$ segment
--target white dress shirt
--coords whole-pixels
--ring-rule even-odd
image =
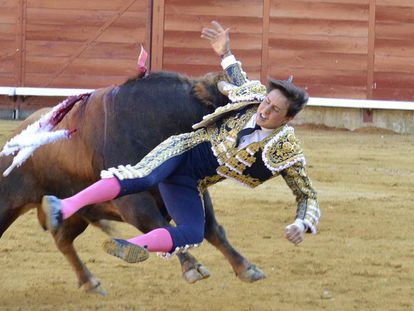
[[[269,129],[261,127],[261,129],[260,130],[256,130],[252,133],[248,135],[241,137],[240,142],[238,146],[238,150],[240,150],[244,148],[250,144],[256,142],[258,142],[264,139],[272,133],[273,129]],[[244,128],[254,128],[256,125],[256,114],[254,114],[249,120],[246,124]]]

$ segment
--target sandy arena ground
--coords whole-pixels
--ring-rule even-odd
[[[296,129],[307,157],[309,174],[319,194],[322,216],[318,235],[308,237],[298,248],[288,243],[283,236],[284,228],[292,219],[296,209],[294,199],[282,178],[278,178],[254,190],[249,190],[232,182],[224,182],[211,189],[218,219],[224,226],[233,245],[267,274],[267,279],[251,284],[243,283],[237,279],[222,254],[206,243],[192,253],[209,268],[212,276],[191,286],[182,279],[178,260],[164,261],[154,256],[144,263],[130,265],[106,254],[100,247],[106,235],[95,228],[90,228],[75,242],[79,254],[109,294],[106,298],[85,293],[77,288],[77,280],[69,265],[55,247],[51,236],[40,228],[35,213],[31,211],[17,220],[0,239],[0,310],[250,310],[414,310],[414,136],[403,136],[375,130],[353,132],[302,127]],[[118,237],[126,238],[140,233],[130,225],[115,223]],[[2,134],[17,124],[2,121]]]

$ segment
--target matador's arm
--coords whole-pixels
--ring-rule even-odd
[[[306,232],[310,232],[316,235],[317,229],[317,225],[321,214],[319,209],[316,191],[313,188],[310,180],[307,175],[305,167],[303,163],[299,161],[290,167],[282,171],[281,174],[285,181],[292,191],[296,198],[297,205],[296,220],[303,222]]]

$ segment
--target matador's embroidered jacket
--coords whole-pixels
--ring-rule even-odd
[[[199,181],[199,188],[201,192],[207,187],[225,178],[233,179],[249,187],[255,187],[276,176],[281,175],[296,197],[297,205],[296,219],[301,220],[309,232],[316,233],[316,228],[320,215],[316,193],[312,186],[305,169],[305,157],[292,127],[285,125],[276,129],[262,141],[254,142],[239,150],[236,146],[236,137],[239,132],[256,112],[258,106],[266,93],[266,88],[258,81],[249,81],[241,68],[241,64],[234,59],[228,63],[222,63],[233,86],[229,85],[229,98],[232,102],[227,105],[219,108],[213,113],[204,117],[201,122],[193,126],[196,131],[173,136],[163,142],[153,150],[137,164],[133,166],[128,165],[103,171],[101,175],[104,179],[114,174],[119,178],[129,178],[142,177],[151,173],[153,169],[172,157],[181,154],[203,142],[209,141],[213,152],[219,164],[216,170],[217,175],[209,176]]]
[[[295,136],[293,127],[286,125],[274,130],[269,136],[259,142],[255,142],[240,150],[236,149],[236,141],[237,133],[244,128],[247,122],[257,110],[257,106],[266,94],[266,88],[257,81],[249,81],[241,68],[241,64],[234,59],[224,60],[222,64],[226,71],[229,78],[237,86],[229,90],[229,98],[233,101],[229,105],[219,108],[211,115],[204,117],[203,121],[193,127],[205,126],[214,153],[220,165],[217,169],[217,173],[223,177],[236,180],[250,187],[255,187],[267,180],[276,176],[281,175],[296,197],[297,205],[297,211],[296,218],[302,220],[309,231],[316,234],[316,228],[320,215],[316,193],[311,184],[305,168],[306,162],[299,142]]]

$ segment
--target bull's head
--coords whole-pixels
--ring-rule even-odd
[[[227,77],[225,73],[212,72],[207,74],[201,78],[196,81],[193,88],[193,94],[202,102],[208,107],[212,107],[212,111],[218,107],[226,105],[230,100],[218,90],[217,83],[220,81],[228,81]]]

